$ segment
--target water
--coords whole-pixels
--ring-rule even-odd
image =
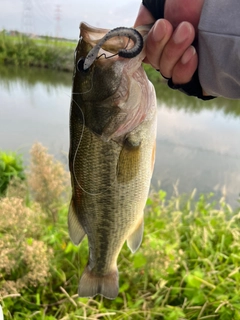
[[[199,193],[205,193],[214,192],[218,200],[225,193],[227,200],[233,207],[236,207],[240,189],[240,105],[239,101],[220,99],[204,102],[184,95],[176,91],[170,90],[164,83],[156,82],[155,86],[158,98],[158,122],[156,162],[152,182],[152,186],[156,189],[161,188],[167,191],[170,196],[177,189],[179,193],[191,193],[195,187]],[[5,68],[0,67],[0,150],[17,150],[23,154],[26,164],[29,159],[29,151],[33,143],[39,141],[45,146],[59,159],[67,164],[67,157],[69,142],[69,114],[72,74],[48,70],[34,69]]]
[[[69,110],[71,91],[71,74],[60,72],[57,73],[49,70],[35,69],[28,69],[30,70],[7,68],[4,74],[0,68],[0,149],[7,150],[19,150],[25,157],[28,161],[29,150],[34,142],[41,142],[44,146],[48,147],[50,152],[57,156],[57,158],[66,162],[69,142],[69,134],[68,130],[69,116]]]

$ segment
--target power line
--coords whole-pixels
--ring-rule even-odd
[[[33,16],[32,4],[32,0],[23,0],[23,4],[22,21],[22,28],[24,33],[28,34],[32,34],[34,33]]]
[[[55,34],[56,38],[59,38],[60,36],[61,28],[60,24],[61,20],[61,5],[57,4],[55,7],[55,19],[56,23]]]
[[[33,9],[37,11],[36,14],[38,17],[46,22],[47,19],[49,25],[49,23],[52,24],[53,22],[53,14],[54,12],[53,7],[53,3],[50,2],[50,3],[45,0],[33,0]]]

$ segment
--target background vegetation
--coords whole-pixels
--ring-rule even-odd
[[[174,320],[219,319],[223,320],[240,319],[240,255],[239,251],[240,235],[240,210],[233,211],[222,197],[217,204],[212,201],[212,195],[204,196],[194,199],[195,191],[188,197],[176,195],[167,202],[164,190],[150,194],[145,211],[145,227],[143,243],[136,254],[132,255],[125,245],[118,258],[120,291],[118,297],[112,301],[99,297],[92,299],[77,298],[77,289],[80,276],[87,262],[88,254],[87,238],[79,247],[75,247],[69,240],[67,228],[67,214],[70,195],[69,175],[62,164],[54,159],[41,144],[35,144],[31,151],[31,162],[28,168],[24,168],[21,156],[16,153],[0,151],[0,302],[6,319],[60,320],[83,319],[159,319]],[[18,35],[11,37],[4,32],[0,32],[0,64],[8,64],[15,68],[18,74],[17,66],[35,66],[68,71],[72,71],[73,55],[76,43],[53,41],[49,38],[41,39],[31,39]],[[159,74],[149,66],[145,66],[149,78],[155,82],[159,96],[166,94],[162,87],[162,79]],[[221,105],[225,113],[239,113],[240,108],[234,111],[231,100],[223,103],[218,98],[218,109]],[[178,96],[179,100],[187,108],[199,110],[200,101],[195,99],[186,106],[183,94]],[[208,104],[209,108],[215,108],[215,101]],[[24,74],[20,73],[19,77],[24,78]],[[1,71],[1,77],[6,76]]]
[[[7,189],[9,183],[13,177],[23,180],[25,179],[24,169],[23,164],[22,157],[16,153],[14,152],[4,152],[0,150],[0,195],[4,195]]]
[[[4,31],[0,31],[0,64],[8,64],[14,66],[32,66],[49,68],[57,70],[72,71],[74,54],[73,56],[76,43],[68,41],[53,40],[47,37],[39,39],[31,38],[18,33],[15,37],[9,35]]]
[[[145,228],[143,244],[135,255],[131,254],[126,246],[122,249],[118,261],[120,277],[120,292],[118,297],[112,301],[99,297],[93,299],[77,298],[78,281],[88,258],[87,238],[79,247],[75,247],[69,240],[67,228],[67,214],[70,195],[69,177],[62,164],[56,161],[40,143],[32,146],[30,167],[25,170],[26,180],[11,179],[5,194],[0,200],[0,302],[6,319],[44,319],[48,320],[59,319],[165,319],[169,320],[194,319],[240,319],[240,256],[239,252],[240,232],[240,211],[233,212],[230,206],[226,204],[223,198],[217,203],[213,203],[210,195],[194,199],[194,191],[190,197],[184,199],[177,196],[166,202],[166,193],[162,190],[149,196],[145,214]]]
[[[36,38],[31,38],[18,33],[15,36],[9,35],[3,30],[0,34],[0,65],[8,65],[13,67],[22,66],[27,67],[31,66],[73,72],[74,52],[78,41],[72,41],[53,39],[48,37]],[[165,101],[169,107],[177,108],[176,107],[194,112],[200,112],[203,108],[208,109],[217,109],[221,108],[226,115],[231,115],[240,116],[240,103],[233,100],[218,98],[216,104],[216,100],[212,100],[207,103],[193,97],[188,97],[188,103],[186,103],[186,98],[184,94],[174,95],[169,95],[167,90],[163,90],[163,82],[166,87],[165,81],[159,73],[149,65],[144,64],[145,70],[149,78],[153,82],[158,97]],[[15,69],[17,70],[11,70],[12,77],[16,77],[17,73],[22,80],[27,76],[23,74],[21,70]],[[5,79],[4,69],[0,69],[1,77]],[[61,75],[61,81],[65,76]]]

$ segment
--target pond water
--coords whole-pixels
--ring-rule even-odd
[[[229,204],[233,207],[237,207],[240,187],[240,102],[222,99],[216,99],[206,102],[193,98],[188,97],[176,91],[170,90],[165,83],[158,82],[154,83],[158,99],[158,121],[156,162],[152,182],[153,188],[166,190],[170,197],[176,188],[180,194],[184,193],[189,194],[196,188],[198,193],[205,193],[214,192],[218,200],[224,193]],[[71,91],[72,75],[67,73],[48,70],[0,67],[0,149],[18,151],[22,153],[27,164],[29,160],[29,150],[34,142],[41,142],[57,158],[67,164],[67,158],[69,142],[69,111]]]

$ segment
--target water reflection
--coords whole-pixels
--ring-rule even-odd
[[[1,97],[0,104],[0,148],[6,150],[19,150],[23,153],[26,160],[28,160],[29,154],[29,150],[34,142],[39,141],[44,145],[48,147],[50,152],[54,153],[59,159],[64,160],[67,164],[67,157],[69,137],[68,131],[69,117],[69,110],[71,91],[72,74],[61,72],[57,73],[51,70],[12,68],[6,68],[0,67],[0,93]]]
[[[195,187],[199,193],[207,193],[212,191],[216,193],[218,199],[221,195],[224,187],[227,194],[227,199],[233,206],[237,205],[236,199],[240,190],[240,126],[239,122],[240,108],[240,102],[222,99],[217,99],[204,102],[169,89],[166,84],[157,79],[154,83],[158,98],[158,125],[156,162],[152,184],[157,189],[159,185],[171,195],[174,189],[173,187],[177,182],[179,193],[191,193]],[[68,127],[69,123],[69,110],[71,90],[72,74],[48,70],[36,69],[8,68],[0,67],[0,148],[6,150],[15,150],[20,149],[24,155],[27,163],[30,146],[38,140],[45,146],[58,158],[67,163],[67,156],[69,141]]]
[[[21,68],[14,66],[13,67],[9,66],[4,66],[0,64],[0,85],[7,90],[11,90],[11,86],[15,84],[17,81],[20,85],[24,87],[31,88],[35,86],[36,84],[40,83],[44,85],[50,89],[55,88],[59,86],[64,86],[69,87],[72,77],[71,73],[52,70],[37,68]]]
[[[179,110],[183,110],[188,113],[199,113],[203,110],[220,111],[220,110],[227,116],[240,117],[240,100],[228,100],[223,98],[219,98],[207,101],[202,101],[202,100],[187,96],[183,94],[176,90],[177,91],[170,90],[167,86],[165,82],[161,79],[156,80],[156,77],[153,81],[157,96],[159,101],[164,104],[170,109]]]
[[[198,113],[187,113],[183,110],[176,111],[160,104],[158,115],[158,126],[156,163],[153,180],[153,184],[156,185],[159,178],[162,187],[167,190],[170,195],[173,191],[173,186],[178,181],[178,188],[180,193],[189,193],[196,187],[199,193],[205,193],[215,191],[217,198],[221,197],[223,191],[227,193],[227,198],[230,203],[235,206],[237,205],[236,201],[240,188],[240,151],[238,147],[240,143],[240,127],[238,118],[230,117],[226,118],[222,112],[207,110],[203,110]]]

